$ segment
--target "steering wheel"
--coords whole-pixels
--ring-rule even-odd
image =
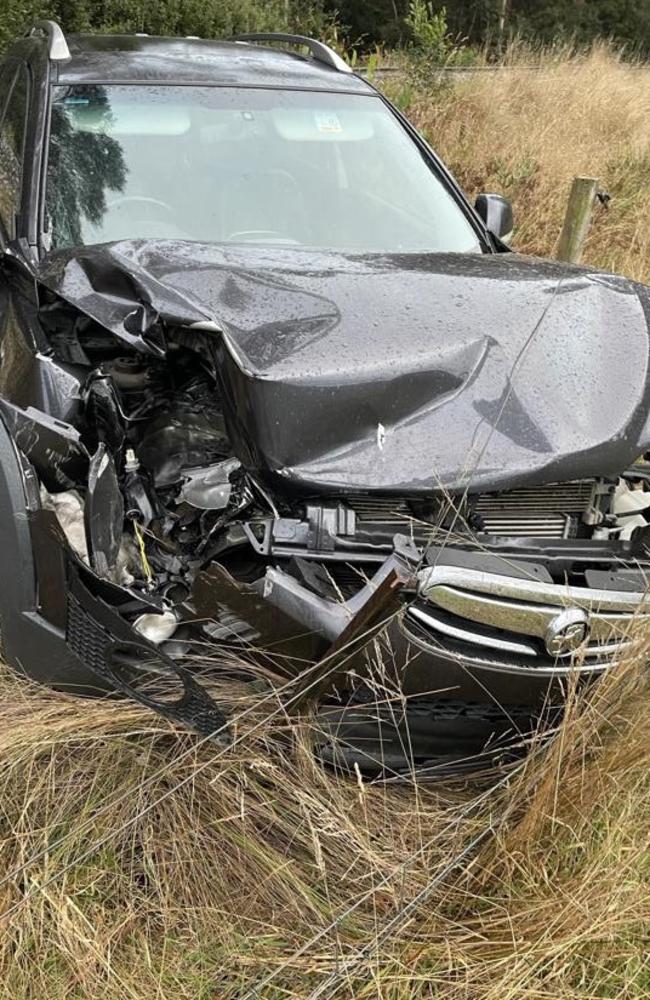
[[[166,213],[171,215],[174,211],[172,207],[160,200],[151,197],[138,195],[126,195],[115,199],[107,203],[107,208],[115,208],[134,203],[140,203],[157,207],[163,209]]]
[[[238,239],[246,241],[264,240],[269,237],[278,242],[299,245],[300,241],[286,233],[270,229],[254,229],[250,230],[233,231],[226,237],[227,241],[234,241]],[[271,168],[261,171],[260,178],[283,181],[293,194],[296,200],[300,200],[300,188],[295,178],[288,170],[281,168]]]

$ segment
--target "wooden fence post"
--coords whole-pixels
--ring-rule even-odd
[[[578,176],[573,179],[568,202],[563,226],[559,241],[557,253],[557,259],[573,263],[579,263],[583,247],[589,229],[594,201],[597,193],[598,179]]]

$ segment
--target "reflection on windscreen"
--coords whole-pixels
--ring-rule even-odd
[[[53,248],[135,238],[187,239],[207,242],[288,245],[376,252],[479,251],[476,234],[396,119],[377,97],[308,92],[200,87],[87,85],[56,88],[52,112],[46,203]]]

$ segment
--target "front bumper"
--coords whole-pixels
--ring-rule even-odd
[[[452,675],[456,684],[459,672],[485,675],[486,671],[512,678],[550,680],[577,675],[597,675],[616,663],[630,646],[637,631],[650,625],[650,602],[646,600],[646,571],[637,560],[623,561],[603,549],[570,543],[545,549],[543,542],[516,555],[503,551],[453,547],[423,550],[399,534],[394,540],[394,553],[353,597],[344,602],[320,598],[281,570],[268,569],[263,596],[282,611],[333,643],[366,604],[383,579],[393,559],[400,560],[407,582],[402,588],[398,623],[390,629],[391,644],[399,646],[398,660],[408,660],[408,645],[418,653],[420,683],[426,691]]]

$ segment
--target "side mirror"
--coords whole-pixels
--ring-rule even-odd
[[[475,209],[490,232],[504,243],[508,243],[512,236],[514,225],[512,206],[508,200],[499,194],[487,193],[478,194],[475,204]]]

